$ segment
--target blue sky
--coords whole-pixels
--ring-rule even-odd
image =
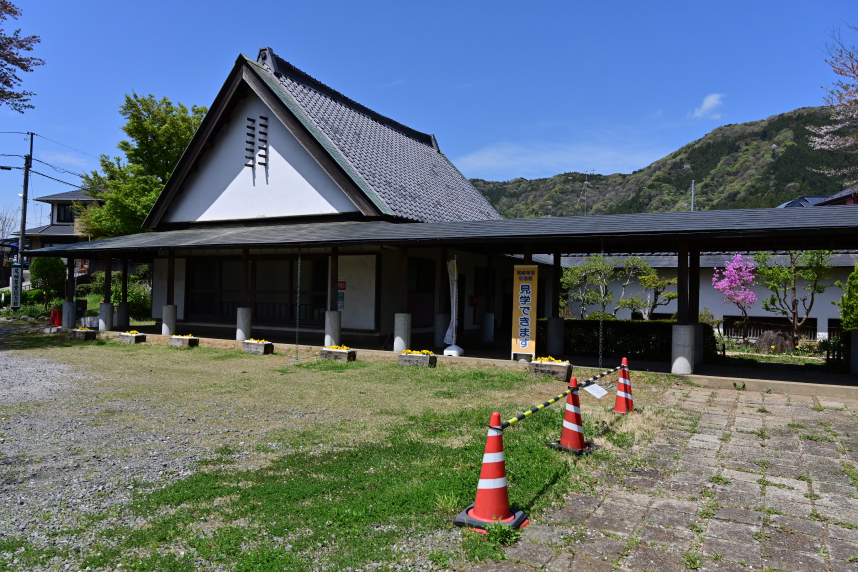
[[[550,176],[565,171],[628,172],[640,168],[721,125],[760,119],[795,108],[822,104],[823,89],[835,79],[823,59],[828,29],[858,21],[854,1],[796,2],[568,2],[261,2],[149,2],[15,0],[25,15],[15,24],[26,34],[42,35],[36,53],[48,63],[25,77],[25,88],[36,92],[35,108],[22,115],[0,107],[0,131],[32,131],[85,153],[37,137],[34,157],[74,172],[96,168],[99,153],[116,154],[122,120],[117,110],[126,92],[150,93],[187,104],[210,105],[239,53],[255,56],[260,47],[269,46],[281,57],[359,102],[416,129],[436,134],[442,150],[466,176],[497,180]],[[0,204],[14,205],[21,190],[21,171],[0,171]],[[0,134],[0,153],[26,153],[24,136]],[[31,195],[42,196],[71,188],[34,175]],[[39,170],[73,183],[77,178],[42,166]],[[37,225],[39,212],[30,205],[27,222]],[[21,160],[2,156],[0,165]]]

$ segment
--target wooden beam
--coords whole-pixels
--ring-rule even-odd
[[[408,313],[408,247],[400,247],[400,251],[401,255],[400,260],[400,288],[399,313]]]
[[[122,259],[122,281],[121,302],[126,303],[128,302],[128,276],[129,262],[127,257]]]
[[[242,283],[241,300],[241,307],[248,308],[250,303],[249,297],[250,283],[250,274],[249,249],[242,249],[241,260]]]
[[[699,322],[700,273],[700,249],[698,243],[693,243],[690,247],[688,289],[689,295],[688,324],[695,324]]]
[[[105,269],[104,298],[104,303],[111,303],[112,291],[112,255],[107,255],[105,259]]]
[[[338,247],[332,247],[330,257],[330,272],[329,295],[329,311],[338,311]]]
[[[523,264],[532,264],[533,260],[533,244],[529,242],[524,244],[524,254],[523,252],[524,260]]]
[[[678,324],[683,325],[688,325],[688,319],[689,302],[688,297],[689,287],[688,264],[688,243],[685,241],[680,241],[678,246],[677,265],[678,280],[677,289],[678,294],[677,303],[677,316]]]
[[[562,267],[561,264],[561,251],[557,248],[553,255],[552,292],[551,307],[552,313],[552,317],[556,318],[560,316],[561,284]]]
[[[74,302],[75,296],[75,259],[71,257],[67,257],[67,271],[66,294],[66,301],[70,302]]]
[[[167,284],[167,290],[166,305],[174,305],[174,294],[175,272],[175,250],[171,249],[168,251]]]

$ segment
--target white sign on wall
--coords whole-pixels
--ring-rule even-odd
[[[17,263],[13,263],[11,271],[11,298],[10,307],[13,309],[19,309],[21,306],[22,286],[23,278],[23,269],[21,265]]]

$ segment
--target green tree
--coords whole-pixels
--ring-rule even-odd
[[[654,312],[660,306],[667,306],[670,302],[678,297],[678,292],[665,292],[668,288],[677,284],[678,280],[677,278],[670,279],[659,276],[655,270],[639,278],[640,285],[647,291],[646,298],[639,296],[635,296],[630,298],[625,305],[634,311],[639,311],[642,315],[644,320],[651,320]]]
[[[815,295],[825,292],[831,285],[822,283],[830,276],[830,270],[835,267],[831,262],[832,251],[814,250],[816,251],[788,251],[783,255],[787,262],[782,262],[774,258],[772,254],[767,252],[759,252],[755,255],[756,271],[761,284],[771,291],[772,295],[763,301],[763,308],[767,311],[787,317],[792,325],[792,339],[794,344],[798,339],[800,328],[805,324],[815,302]],[[800,296],[799,290],[805,290],[805,294]]]
[[[849,330],[858,328],[858,264],[856,264],[854,270],[850,275],[845,286],[839,281],[835,282],[835,285],[843,289],[844,293],[837,304],[840,308],[840,312],[843,330]]]
[[[615,300],[614,294],[609,290],[608,286],[616,277],[615,265],[611,259],[604,255],[592,255],[585,258],[584,264],[565,269],[561,282],[564,290],[568,291],[568,301],[580,304],[580,316],[582,320],[586,316],[585,306],[590,305],[600,306],[601,312],[605,312],[607,306]]]
[[[62,294],[65,284],[67,271],[66,266],[61,258],[53,257],[35,257],[30,265],[30,278],[33,288],[44,292],[46,301]]]
[[[117,146],[127,158],[100,156],[101,171],[82,175],[83,185],[87,194],[101,201],[100,205],[88,207],[78,204],[76,208],[78,217],[76,221],[77,230],[94,238],[101,238],[143,232],[142,223],[154,204],[187,146],[200,125],[207,109],[193,105],[190,110],[180,103],[175,105],[165,97],[159,100],[152,95],[142,97],[133,93],[126,96],[119,113],[127,120],[123,130],[131,140],[121,140]]]
[[[615,274],[622,288],[620,297],[617,301],[617,305],[611,314],[615,317],[619,309],[627,308],[637,312],[643,306],[644,302],[643,298],[637,295],[626,298],[626,289],[634,280],[653,273],[653,269],[645,259],[639,256],[632,256],[622,261],[622,267],[615,269]]]

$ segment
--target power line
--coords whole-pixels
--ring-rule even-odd
[[[81,189],[84,189],[84,187],[63,181],[55,178],[36,171],[31,169],[31,172],[53,180],[73,187]]]
[[[61,168],[41,160],[33,158],[33,160],[44,164],[54,169],[55,171],[68,174],[77,175],[78,173]]]
[[[100,157],[84,152],[80,150],[67,145],[48,138],[39,134],[35,134],[36,136],[47,140],[59,145],[66,147],[75,151],[94,158],[100,159]]]

